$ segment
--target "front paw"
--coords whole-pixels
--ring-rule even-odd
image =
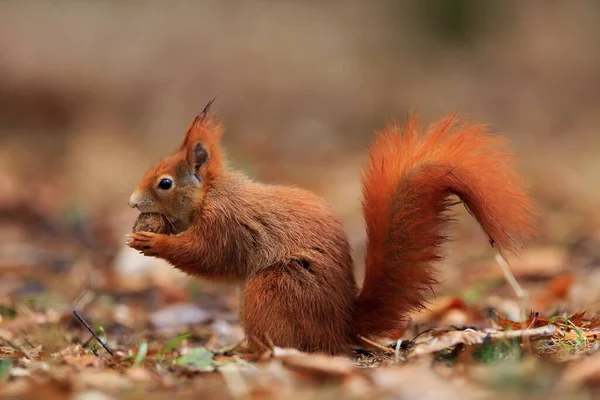
[[[163,234],[159,234],[151,232],[138,232],[127,235],[128,239],[126,243],[128,246],[137,250],[141,253],[147,256],[158,256],[160,252],[163,247],[165,240],[168,236]]]

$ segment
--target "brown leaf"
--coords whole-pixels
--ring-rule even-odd
[[[556,302],[561,301],[566,299],[570,292],[574,279],[571,274],[562,274],[552,279],[548,284],[546,290],[541,293],[532,300],[532,305],[535,309],[539,309],[543,310],[546,309]]]
[[[93,355],[89,355],[85,355],[77,356],[68,355],[63,357],[63,361],[68,365],[74,367],[78,369],[89,367],[98,368],[100,365],[101,360],[97,356]]]
[[[341,378],[349,376],[356,372],[355,367],[349,359],[340,357],[334,357],[322,354],[313,354],[303,353],[293,349],[274,348],[273,353],[274,358],[281,361],[283,365],[290,369],[315,377],[321,377]]]
[[[462,320],[470,318],[472,314],[470,311],[469,306],[461,298],[454,296],[447,296],[434,299],[428,304],[426,310],[420,310],[412,314],[410,317],[413,322],[417,324],[421,324],[431,321],[437,321],[444,320],[444,324],[458,324],[463,323],[454,319]],[[458,315],[455,311],[459,313]]]
[[[504,329],[509,328],[515,330],[540,327],[545,326],[549,324],[549,319],[540,317],[538,313],[532,311],[529,315],[527,320],[523,322],[517,322],[504,318],[499,315],[497,317],[497,324]]]
[[[581,326],[589,329],[592,329],[600,327],[600,316],[587,321],[584,321]]]
[[[574,277],[570,274],[565,274],[556,277],[549,283],[548,288],[549,295],[557,299],[564,299],[568,294],[570,290],[573,283]]]
[[[587,311],[582,311],[584,312],[578,312],[572,315],[568,318],[571,323],[579,327],[580,326],[583,324],[583,319],[586,312]]]

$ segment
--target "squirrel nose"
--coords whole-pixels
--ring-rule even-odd
[[[140,196],[136,193],[133,193],[130,198],[129,201],[129,203],[130,207],[135,208],[137,207],[140,200]]]

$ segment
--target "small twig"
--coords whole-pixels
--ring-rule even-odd
[[[529,329],[533,328],[539,316],[539,312],[538,312],[534,313],[534,314],[531,322],[527,328],[528,329]]]
[[[389,348],[380,344],[365,337],[361,335],[358,336],[358,337],[365,342],[387,353],[393,352],[391,351],[393,350]]]
[[[527,297],[527,293],[523,290],[514,276],[512,272],[509,264],[504,257],[504,256],[499,253],[497,253],[495,258],[497,263],[499,264],[502,270],[507,281],[511,286],[515,293],[520,299],[524,299]]]
[[[273,349],[268,347],[268,346],[261,341],[255,336],[254,335],[250,335],[250,339],[252,340],[261,347],[265,349],[267,353],[268,352],[271,351],[271,353]]]
[[[32,349],[36,347],[31,343],[27,337],[28,336],[24,336],[23,338],[24,340]]]
[[[81,307],[78,307],[78,303],[88,294],[88,289],[85,288],[86,284],[86,282],[85,281],[82,285],[83,288],[80,293],[75,300],[72,306],[75,307],[79,308]]]
[[[509,331],[503,331],[495,332],[490,335],[492,339],[504,339],[521,338],[542,337],[546,337],[554,335],[558,330],[555,325],[548,325],[540,327],[529,329]]]
[[[76,310],[73,310],[73,313],[80,323],[82,323],[86,329],[90,332],[105,350],[113,357],[113,353],[107,346],[97,335],[87,323],[79,314]]]
[[[417,338],[418,338],[424,334],[427,333],[435,331],[435,329],[431,328],[432,329],[427,329],[419,333],[411,340],[409,341],[414,342],[415,342]]]
[[[527,317],[525,308],[527,303],[528,297],[528,293],[524,290],[522,288],[516,279],[513,273],[512,273],[510,265],[506,259],[499,250],[495,257],[496,261],[501,268],[504,274],[505,278],[512,288],[516,295],[520,301],[521,320],[525,322]],[[529,340],[526,335],[524,338],[526,345],[529,345]],[[521,328],[524,328],[524,324],[522,324]]]

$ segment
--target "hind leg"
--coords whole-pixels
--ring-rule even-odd
[[[257,273],[246,284],[244,295],[244,309],[242,315],[242,320],[251,347],[256,350],[263,350],[273,344],[279,347],[289,347],[310,352],[318,351],[329,353],[338,353],[344,351],[353,338],[353,297],[351,286],[339,281],[333,282],[321,279],[312,271],[296,261],[292,261],[270,267]]]

